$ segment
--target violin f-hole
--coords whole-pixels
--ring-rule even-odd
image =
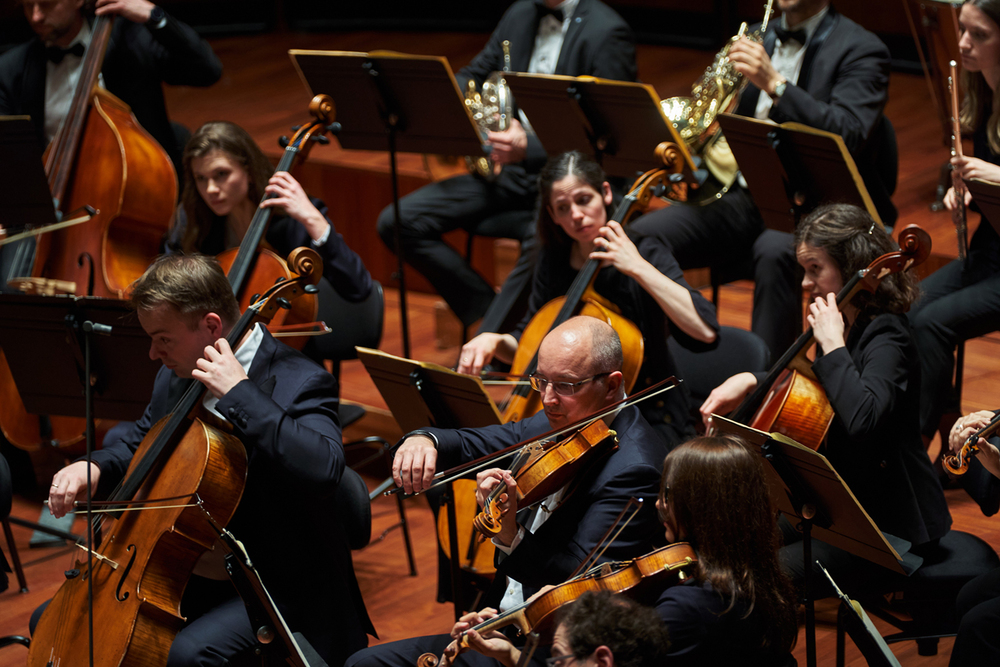
[[[122,588],[135,561],[136,555],[136,548],[134,544],[130,544],[125,551],[131,553],[131,557],[125,568],[116,588],[115,597],[120,602],[124,602],[129,597],[130,593],[126,591],[122,594]]]

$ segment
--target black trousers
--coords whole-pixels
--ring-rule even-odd
[[[519,165],[507,165],[493,183],[471,175],[462,175],[430,184],[400,199],[401,241],[404,259],[431,282],[466,327],[484,316],[495,294],[493,286],[475,271],[460,254],[442,239],[443,234],[458,228],[473,231],[484,219],[509,211],[530,211],[535,208],[537,196],[537,174],[528,173]],[[510,229],[492,231],[494,236],[528,242],[534,235],[533,219],[511,219]],[[379,235],[390,249],[395,251],[394,230],[394,210],[391,203],[380,214],[377,225]],[[530,268],[526,274],[530,281]]]
[[[921,373],[921,432],[932,438],[946,409],[960,411],[953,381],[955,348],[959,343],[1000,329],[1000,239],[989,223],[983,219],[972,240],[967,261],[955,260],[921,282],[922,297],[911,309],[909,316],[912,324],[914,341],[920,353]]]
[[[772,359],[777,359],[790,347],[802,330],[802,314],[799,270],[795,257],[792,235],[765,228],[757,207],[746,190],[735,185],[717,201],[703,206],[673,205],[648,214],[631,224],[634,235],[653,235],[669,246],[682,269],[711,267],[715,270],[745,268],[745,274],[737,277],[755,280],[751,329],[768,344]]]
[[[1000,665],[1000,568],[973,579],[962,588],[956,601],[956,610],[960,620],[959,630],[952,652],[949,664],[956,667],[970,665]]]

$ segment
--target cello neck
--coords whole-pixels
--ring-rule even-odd
[[[96,17],[91,28],[91,40],[83,60],[81,75],[75,90],[71,104],[61,130],[54,140],[45,165],[49,186],[58,210],[63,202],[75,157],[84,128],[94,86],[97,84],[113,25],[113,19],[105,15]]]

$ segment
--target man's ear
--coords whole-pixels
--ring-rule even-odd
[[[602,645],[596,649],[592,655],[597,666],[598,667],[614,667],[614,657],[609,647]]]
[[[219,315],[213,312],[209,312],[203,316],[201,323],[205,328],[216,340],[225,337],[223,325],[221,318]]]
[[[607,384],[607,398],[609,402],[617,401],[621,396],[621,392],[623,381],[623,376],[621,371],[614,371],[608,375]]]

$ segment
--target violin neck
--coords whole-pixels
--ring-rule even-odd
[[[51,193],[58,206],[62,205],[76,153],[83,131],[91,101],[92,92],[98,80],[113,25],[113,19],[106,15],[97,17],[93,22],[91,41],[83,60],[82,71],[68,113],[48,155],[45,166]]]

